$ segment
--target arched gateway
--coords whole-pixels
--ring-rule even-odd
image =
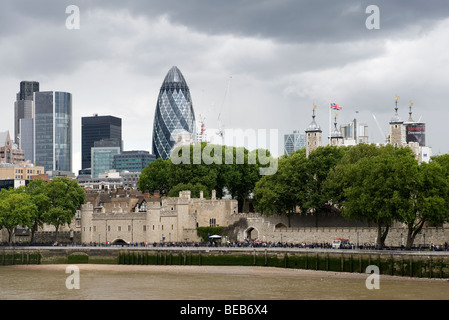
[[[245,238],[248,240],[254,240],[259,238],[259,231],[254,227],[248,227],[245,231]]]

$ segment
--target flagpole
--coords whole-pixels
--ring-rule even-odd
[[[331,109],[332,109],[330,105],[329,106],[329,133],[328,144],[330,144],[331,134],[331,120],[332,122],[331,117]]]

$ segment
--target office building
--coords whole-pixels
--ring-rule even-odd
[[[50,91],[48,92],[36,92],[34,95],[34,120],[33,124],[34,136],[34,161],[37,166],[43,166],[46,172],[51,171],[72,172],[72,94],[65,92],[56,92]]]
[[[28,129],[26,132],[22,132],[20,123],[22,119],[32,119],[34,112],[34,93],[39,91],[39,82],[31,81],[22,81],[20,84],[20,90],[17,94],[17,98],[14,105],[14,141],[21,149],[22,147],[21,140],[26,138],[27,142],[26,143],[32,142],[32,133]],[[34,153],[25,152],[26,160],[33,161],[32,157]]]
[[[98,178],[100,174],[108,171],[113,169],[114,160],[114,156],[120,154],[121,150],[121,141],[114,139],[108,139],[106,140],[101,140],[94,143],[94,147],[91,150],[91,170],[92,178]]]
[[[305,148],[306,142],[306,135],[302,133],[299,132],[301,131],[294,130],[292,134],[288,134],[284,135],[284,154],[289,156],[297,150]]]
[[[157,158],[168,159],[176,141],[178,141],[178,136],[187,133],[195,139],[196,135],[195,131],[195,117],[189,88],[183,75],[177,67],[172,67],[167,74],[161,87],[155,112],[153,134],[153,153]]]
[[[354,119],[346,125],[340,126],[340,131],[343,137],[344,141],[344,145],[355,145],[359,143],[369,143],[368,129],[368,125],[364,123],[359,123],[357,119]]]
[[[113,168],[118,171],[141,172],[145,168],[152,162],[156,160],[156,157],[147,151],[125,151],[118,154],[114,155],[114,159]]]
[[[121,144],[122,138],[122,119],[112,116],[101,116],[95,115],[91,117],[82,117],[82,151],[82,169],[91,168],[91,148],[94,147],[94,143],[101,140],[114,139],[118,140]],[[122,145],[119,146],[122,148]]]

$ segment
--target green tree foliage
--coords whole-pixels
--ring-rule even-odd
[[[31,200],[31,196],[26,193],[25,192],[23,187],[16,189],[12,188],[8,190],[4,189],[0,190],[0,225],[8,231],[9,237],[8,241],[11,245],[13,230],[19,226],[30,226],[32,222],[32,219],[37,210],[36,206]]]
[[[142,170],[138,183],[138,187],[141,192],[145,192],[148,191],[153,192],[157,190],[159,191],[161,195],[167,195],[170,189],[169,180],[169,172],[170,164],[169,160],[165,161],[159,158],[155,161],[150,163],[147,167]]]
[[[49,208],[43,215],[43,221],[56,227],[55,242],[57,239],[58,231],[60,226],[67,224],[70,224],[75,215],[77,208],[78,210],[85,201],[85,192],[83,188],[78,185],[77,181],[62,177],[57,177],[49,182],[46,188],[46,194],[49,199]]]
[[[370,223],[375,223],[378,229],[378,233],[376,246],[380,248],[383,247],[391,225],[398,218],[398,200],[403,198],[406,193],[407,183],[411,178],[409,174],[416,160],[409,148],[397,148],[390,145],[380,147],[378,156],[365,157],[353,164],[348,165],[344,171],[344,175],[343,179],[346,183],[343,193],[343,200],[341,204],[343,216],[351,220],[357,220],[366,221]]]
[[[222,198],[227,191],[233,198],[238,200],[240,211],[244,207],[244,203],[251,195],[256,183],[261,178],[260,169],[268,164],[261,162],[261,154],[270,156],[267,150],[257,150],[250,152],[246,149],[216,145],[209,145],[203,143],[199,145],[183,146],[174,150],[170,159],[166,160],[158,159],[143,170],[138,183],[139,190],[153,192],[160,189],[162,195],[173,195],[179,192],[177,185],[200,185],[206,187],[209,194],[211,190],[216,190],[217,197]],[[175,188],[176,192],[170,193]]]
[[[421,231],[426,222],[436,225],[441,224],[448,221],[449,215],[449,186],[446,171],[438,162],[433,161],[419,165],[415,163],[414,167],[408,169],[408,176],[404,188],[404,194],[400,197],[395,198],[398,209],[398,221],[403,222],[408,228],[406,244],[407,249],[411,248],[416,237]]]
[[[50,206],[50,200],[47,194],[47,182],[41,179],[37,179],[29,182],[25,189],[25,191],[31,198],[32,203],[34,203],[37,209],[32,217],[32,221],[30,226],[31,232],[31,242],[35,242],[35,236],[38,228],[44,226],[44,217]]]
[[[266,215],[280,214],[288,216],[289,224],[291,216],[297,213],[297,208],[301,210],[306,210],[304,206],[307,198],[307,189],[306,185],[309,177],[307,170],[308,165],[305,150],[300,150],[289,156],[284,156],[279,159],[278,170],[274,175],[267,175],[261,178],[256,184],[254,191],[254,197],[256,201],[255,205],[256,209]]]
[[[266,214],[277,214],[286,215],[289,219],[289,226],[291,216],[298,213],[312,212],[316,215],[324,207],[328,200],[323,193],[322,186],[327,177],[328,171],[337,164],[345,153],[345,148],[340,148],[329,146],[319,148],[310,154],[308,159],[304,149],[298,151],[289,156],[284,156],[280,159],[277,173],[270,176],[265,176],[255,185],[254,194],[256,201],[256,209]]]

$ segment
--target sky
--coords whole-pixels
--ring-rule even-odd
[[[338,113],[338,124],[348,124],[355,116],[359,122],[368,124],[370,142],[383,143],[389,131],[389,122],[394,114],[395,95],[399,96],[399,114],[403,120],[408,119],[409,104],[413,102],[413,119],[426,123],[426,142],[435,155],[449,152],[449,140],[444,129],[449,119],[449,112],[446,106],[449,84],[449,7],[446,0],[410,1],[252,0],[230,1],[198,0],[139,1],[35,0],[4,0],[0,7],[0,130],[14,132],[14,104],[21,80],[39,81],[41,91],[66,91],[73,94],[73,170],[76,174],[81,167],[81,118],[95,114],[122,117],[124,150],[152,150],[152,133],[154,113],[160,88],[167,72],[174,65],[181,70],[189,86],[197,119],[203,118],[207,128],[218,128],[252,130],[278,130],[278,154],[283,152],[283,136],[296,130],[303,131],[311,121],[313,104],[317,105],[316,120],[323,130],[323,144],[327,144],[329,129],[329,104],[336,103],[343,108]],[[73,11],[65,11],[70,4],[79,8],[79,29],[67,28],[67,20],[73,24]],[[371,5],[378,6],[378,15],[367,8]],[[378,28],[367,28],[375,22]]]

